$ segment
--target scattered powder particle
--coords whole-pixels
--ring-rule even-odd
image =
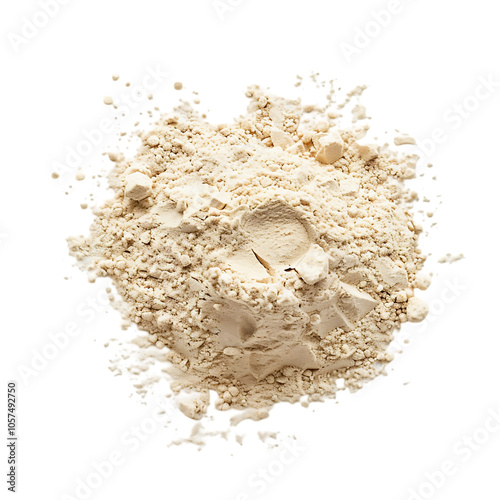
[[[268,417],[269,415],[268,411],[263,409],[248,409],[235,416],[231,417],[231,426],[235,426],[245,420],[252,420],[257,421],[262,420]]]
[[[79,170],[78,170],[75,175],[75,179],[78,181],[81,181],[85,179],[85,173],[83,171]]]
[[[416,297],[412,297],[408,299],[407,312],[406,311],[408,321],[413,322],[419,322],[424,320],[428,313],[428,309],[427,304],[420,298]]]
[[[103,99],[104,104],[108,105],[112,105],[113,103],[113,98],[110,96],[105,96]]]
[[[366,112],[366,108],[364,106],[360,105],[356,105],[353,107],[352,114],[353,122],[359,121],[367,118]]]
[[[313,144],[317,151],[315,158],[322,163],[332,164],[341,158],[344,152],[344,142],[338,131],[333,131],[330,133],[318,133],[313,138]]]
[[[416,140],[412,137],[406,135],[402,135],[394,138],[394,143],[396,146],[405,145],[416,145]]]
[[[118,74],[114,74],[113,73],[112,78],[113,81],[117,81],[119,79],[119,75]]]
[[[147,197],[151,194],[152,180],[146,175],[140,172],[134,172],[126,176],[125,181],[125,197],[135,201],[140,201]]]
[[[218,393],[217,409],[250,409],[237,418],[265,418],[268,407],[279,401],[317,400],[323,396],[334,396],[340,384],[353,391],[384,371],[384,366],[394,358],[387,348],[401,322],[423,320],[428,309],[414,291],[428,287],[428,280],[421,272],[425,259],[417,245],[421,228],[414,223],[406,201],[415,199],[402,183],[415,175],[411,157],[372,145],[359,145],[358,131],[341,128],[326,115],[338,116],[338,110],[307,109],[324,116],[313,125],[300,101],[285,100],[254,86],[248,88],[249,110],[232,125],[211,125],[186,103],[161,118],[154,130],[142,135],[142,145],[134,159],[116,155],[110,181],[115,196],[97,209],[89,237],[69,238],[70,251],[93,276],[111,277],[125,307],[122,313],[126,324],[133,323],[148,334],[149,344],[158,346],[178,392],[183,389],[189,397],[181,402],[181,411],[198,420],[207,409],[209,390]],[[360,94],[365,87],[358,87],[352,95]]]
[[[180,90],[184,87],[183,86],[182,82],[175,82],[174,85],[174,89],[176,90]]]
[[[415,281],[415,286],[420,289],[425,290],[430,286],[431,282],[431,277],[428,275],[420,272],[416,274]]]
[[[465,256],[461,253],[456,255],[453,255],[449,253],[448,253],[437,261],[440,263],[453,263],[462,260]]]
[[[379,153],[379,149],[377,145],[369,144],[371,145],[359,145],[358,148],[358,152],[360,156],[365,162],[369,162],[377,157]]]
[[[80,205],[81,209],[85,210],[86,209],[88,208],[88,204],[86,203],[81,203]]]
[[[60,177],[59,173],[55,172],[52,172],[51,177],[54,179],[58,179]]]

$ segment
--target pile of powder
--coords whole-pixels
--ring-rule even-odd
[[[428,278],[420,273],[424,259],[417,243],[421,229],[413,221],[405,202],[413,197],[403,190],[403,181],[415,176],[416,159],[373,144],[362,144],[363,130],[341,130],[333,112],[311,121],[311,110],[297,101],[278,98],[254,85],[246,91],[250,102],[247,114],[231,125],[212,125],[186,104],[163,116],[152,131],[142,134],[142,146],[134,158],[126,159],[120,154],[109,155],[115,164],[109,178],[115,196],[97,209],[89,237],[69,238],[70,252],[93,277],[110,276],[125,306],[122,314],[148,334],[148,341],[160,348],[174,378],[174,390],[195,390],[198,396],[183,405],[183,412],[197,419],[207,410],[209,390],[218,392],[217,408],[264,408],[280,401],[296,401],[304,395],[314,399],[334,394],[340,378],[353,391],[382,372],[393,356],[388,350],[395,329],[407,321],[422,321],[428,308],[413,292],[428,287]]]

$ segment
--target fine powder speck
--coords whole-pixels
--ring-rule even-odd
[[[209,403],[209,389],[218,392],[217,408],[266,408],[277,402],[334,395],[340,378],[352,391],[379,374],[393,357],[388,349],[394,330],[407,321],[422,321],[427,313],[426,303],[415,295],[415,288],[427,289],[430,279],[421,273],[424,260],[417,243],[421,228],[415,224],[405,202],[404,180],[415,176],[415,158],[374,144],[362,144],[360,130],[340,129],[334,113],[303,106],[300,102],[278,98],[255,86],[246,91],[250,102],[247,114],[231,125],[211,125],[186,104],[160,119],[153,131],[142,134],[142,145],[135,158],[112,155],[115,165],[109,179],[115,196],[97,209],[89,237],[69,238],[70,251],[93,276],[110,276],[124,304],[123,315],[148,334],[149,344],[159,347],[174,379],[175,390],[194,389],[197,395],[181,403],[181,410],[192,418],[201,418]],[[358,107],[354,122],[365,118],[364,108]]]

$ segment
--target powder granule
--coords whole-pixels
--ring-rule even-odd
[[[336,393],[336,381],[344,378],[346,388],[355,389],[381,372],[392,357],[387,348],[401,322],[424,320],[426,305],[414,296],[414,288],[421,287],[420,271],[424,260],[418,247],[419,229],[405,205],[402,181],[414,176],[415,160],[375,146],[359,144],[357,131],[340,129],[328,114],[318,123],[300,122],[305,112],[300,102],[275,97],[255,86],[246,91],[250,102],[247,114],[232,125],[212,126],[186,105],[161,118],[154,130],[142,135],[143,144],[135,158],[125,159],[117,154],[110,181],[116,195],[97,209],[89,238],[70,238],[70,250],[94,275],[111,277],[126,306],[123,315],[149,334],[153,343],[168,347],[166,356],[176,387],[203,392],[203,403],[185,404],[186,413],[197,419],[207,406],[208,388],[219,393],[218,409],[267,407],[278,401],[295,401],[307,394],[312,399]]]

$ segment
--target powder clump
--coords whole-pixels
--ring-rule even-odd
[[[298,401],[303,395],[314,399],[335,394],[340,378],[352,391],[382,372],[393,355],[387,350],[396,328],[406,321],[421,321],[428,312],[424,302],[414,296],[415,289],[429,286],[420,273],[424,260],[418,247],[419,229],[406,206],[403,181],[414,176],[414,161],[376,145],[359,143],[359,131],[341,129],[333,117],[312,124],[301,102],[278,98],[253,85],[246,93],[250,101],[247,114],[231,125],[211,125],[186,104],[160,119],[154,130],[142,134],[142,145],[135,158],[117,157],[109,180],[116,195],[97,209],[89,237],[70,238],[70,251],[93,275],[110,277],[125,305],[124,316],[150,335],[151,343],[164,347],[176,388],[202,394],[182,402],[182,412],[198,420],[207,407],[209,390],[218,392],[217,408],[265,408],[279,401]]]

